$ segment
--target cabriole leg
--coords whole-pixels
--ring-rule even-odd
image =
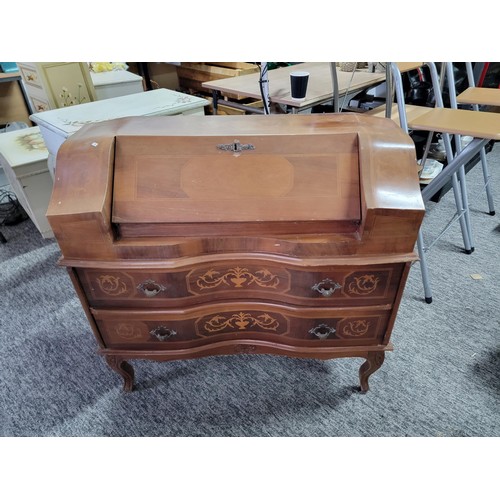
[[[359,372],[361,392],[365,393],[369,390],[368,379],[371,375],[381,367],[384,361],[385,355],[384,351],[377,351],[368,353],[366,360],[360,368]]]
[[[122,376],[124,380],[123,390],[130,393],[133,389],[134,379],[134,371],[133,367],[119,356],[111,355],[106,355],[105,357],[106,361],[111,368],[116,372]]]

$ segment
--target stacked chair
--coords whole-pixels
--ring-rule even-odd
[[[376,116],[386,116],[398,121],[401,127],[408,133],[412,130],[417,131],[424,131],[430,134],[438,133],[442,136],[447,158],[447,165],[422,191],[423,201],[427,202],[451,180],[457,211],[455,218],[442,232],[446,231],[455,220],[459,221],[463,239],[465,252],[469,254],[474,251],[474,242],[470,218],[465,169],[465,165],[480,152],[485,180],[489,176],[484,148],[490,140],[500,140],[500,114],[472,109],[458,109],[458,100],[463,103],[467,96],[467,91],[456,99],[452,63],[446,63],[444,67],[450,93],[450,107],[444,108],[441,90],[441,81],[435,64],[431,62],[420,63],[390,63],[392,82],[397,103],[386,107],[385,111],[374,110],[370,113]],[[429,69],[436,102],[435,107],[406,105],[402,77],[402,72],[424,67]],[[425,246],[421,228],[417,242],[425,299],[427,303],[432,303],[432,292],[426,254],[432,245]],[[469,136],[473,139],[463,149],[461,145],[461,136]],[[491,195],[489,192],[490,209],[490,213],[494,213]],[[452,136],[455,142],[455,148],[452,147]],[[478,96],[472,100],[479,100]]]

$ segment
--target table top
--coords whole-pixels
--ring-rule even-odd
[[[21,74],[18,72],[8,72],[6,73],[0,72],[0,82],[4,82],[17,81],[21,80]]]
[[[331,71],[331,62],[308,62],[268,71],[269,87],[269,93],[271,102],[287,105],[298,108],[306,108],[318,103],[323,102],[333,97],[333,85]],[[258,99],[262,99],[259,84],[260,72],[246,75],[210,81],[202,83],[203,87],[213,90],[218,90],[224,93],[243,96]],[[357,70],[353,72],[343,72],[337,67],[337,73],[340,96],[351,91],[361,90],[375,84],[385,81],[386,73],[370,73],[365,70]],[[290,85],[290,75],[291,71],[306,71],[310,73],[306,95],[305,99],[300,100],[291,98]]]
[[[77,131],[85,124],[132,116],[162,116],[176,114],[208,105],[208,100],[167,89],[157,89],[150,91],[138,93],[51,110],[33,114],[29,118],[38,125],[46,128],[62,136],[67,137]]]

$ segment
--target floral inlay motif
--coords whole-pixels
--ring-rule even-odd
[[[141,332],[139,328],[130,324],[124,323],[120,323],[115,329],[115,333],[120,337],[125,339],[129,339],[141,337]]]
[[[358,337],[366,334],[370,326],[370,322],[366,320],[354,320],[349,322],[343,327],[342,331],[344,335],[349,336]]]
[[[265,313],[255,316],[246,312],[240,312],[232,315],[230,317],[222,315],[217,315],[205,322],[204,326],[205,330],[211,333],[220,332],[227,329],[232,330],[236,329],[242,331],[247,329],[256,327],[264,330],[275,331],[279,328],[279,322],[269,314]]]
[[[372,274],[368,274],[357,277],[354,277],[348,286],[348,292],[352,294],[359,295],[367,295],[375,291],[379,283],[380,278]]]
[[[262,269],[252,272],[247,268],[239,267],[235,267],[222,273],[213,269],[209,270],[201,276],[199,276],[196,285],[201,289],[209,289],[216,288],[220,286],[227,286],[237,288],[242,288],[251,284],[255,284],[263,288],[276,288],[280,282],[279,278],[266,269]]]
[[[46,148],[44,141],[40,132],[33,132],[18,137],[16,139],[19,145],[23,148],[30,151],[35,150],[45,150]]]
[[[126,292],[127,290],[127,286],[125,282],[118,277],[111,275],[100,275],[97,279],[100,289],[105,293],[112,296],[116,296]]]

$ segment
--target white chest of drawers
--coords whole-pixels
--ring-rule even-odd
[[[144,92],[142,77],[128,71],[122,70],[110,71],[96,73],[92,72],[90,73],[95,90],[97,100],[101,100]]]
[[[49,202],[53,184],[47,163],[48,153],[38,127],[32,127],[0,134],[0,165],[3,169],[13,191],[26,212],[44,238],[53,237],[53,233],[45,215]]]
[[[158,89],[156,90],[134,94],[63,108],[33,114],[29,118],[39,126],[49,153],[48,163],[50,172],[54,177],[55,167],[55,159],[60,146],[67,138],[80,129],[83,125],[120,118],[136,116],[145,116],[188,115],[203,115],[205,106],[210,103],[205,99],[166,89]]]

